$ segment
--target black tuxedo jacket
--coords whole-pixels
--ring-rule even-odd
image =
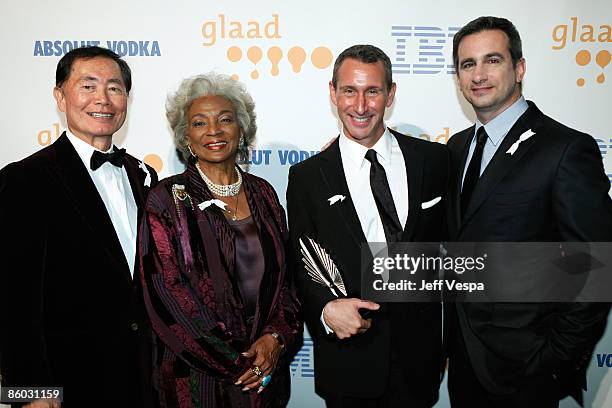
[[[467,242],[559,242],[598,241],[607,242],[612,240],[612,204],[608,193],[610,185],[597,144],[591,136],[569,128],[544,115],[533,103],[529,101],[529,108],[512,127],[478,181],[463,220],[460,214],[460,190],[469,147],[474,131],[474,126],[456,134],[447,142],[451,153],[451,181],[450,198],[447,202],[451,240]],[[530,376],[549,373],[557,378],[564,390],[579,399],[593,348],[603,333],[609,309],[608,304],[564,303],[535,304],[503,303],[457,303],[458,335],[463,335],[471,363],[480,382],[490,392],[498,395],[512,393],[518,382]],[[506,153],[512,145],[528,129],[536,134],[521,143],[513,155]]]
[[[132,278],[118,238],[104,204],[83,163],[64,133],[55,143],[23,160],[8,165],[0,171],[0,224],[4,237],[1,251],[0,296],[0,366],[3,386],[64,386],[64,406],[151,406],[148,400],[150,381],[149,355],[150,333],[140,298],[140,283]],[[135,158],[127,155],[125,165],[140,218],[148,189],[144,184],[146,175]],[[148,167],[152,186],[158,180],[154,170]]]
[[[406,368],[407,387],[433,404],[437,398],[441,364],[441,309],[439,303],[421,304],[389,304],[374,315],[372,327],[364,333],[342,341],[332,336],[327,336],[320,321],[322,310],[326,303],[335,299],[330,290],[311,281],[300,262],[297,270],[296,279],[301,296],[307,324],[314,343],[315,379],[315,391],[323,397],[337,395],[364,398],[381,396],[388,382],[390,351],[392,340],[401,347],[402,366]],[[301,259],[297,239],[308,234],[329,251],[342,275],[349,297],[361,298],[361,244],[367,242],[359,221],[345,178],[338,139],[327,150],[290,168],[287,195],[289,227],[297,260]],[[421,204],[440,196],[444,199],[448,178],[448,154],[444,146],[392,132],[397,139],[405,160],[409,193],[409,210],[402,240],[427,242],[443,240],[446,233],[444,206],[439,204],[427,209],[421,209]],[[344,201],[329,205],[328,198],[339,194],[347,197]]]

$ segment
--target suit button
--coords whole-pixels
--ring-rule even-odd
[[[138,330],[138,324],[136,323],[132,323],[130,326],[131,330],[136,331]]]

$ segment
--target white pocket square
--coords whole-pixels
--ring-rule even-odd
[[[519,139],[513,143],[506,153],[512,155],[515,153],[519,146],[521,142],[525,141],[535,134],[535,133],[530,130],[532,129],[530,129],[526,131],[519,137]]]
[[[199,204],[198,203],[198,208],[203,211],[205,209],[211,205],[215,205],[225,211],[226,209],[226,203],[218,199],[210,199],[212,200],[207,200]]]
[[[441,201],[441,196],[439,196],[429,201],[421,203],[421,208],[423,209],[427,209],[432,207]]]
[[[139,168],[143,170],[145,172],[146,176],[144,183],[144,184],[146,187],[150,187],[151,181],[151,177],[148,169],[144,162],[139,162]]]
[[[327,199],[329,202],[330,207],[332,205],[339,201],[342,202],[347,197],[343,195],[335,195]]]

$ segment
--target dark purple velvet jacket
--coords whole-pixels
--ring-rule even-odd
[[[141,288],[136,265],[133,279],[114,227],[98,191],[81,159],[64,133],[51,145],[22,160],[8,165],[0,171],[0,229],[3,235],[0,253],[0,371],[4,387],[28,386],[35,387],[61,386],[65,389],[62,407],[130,407],[149,408],[155,406],[150,382],[151,333],[142,301]],[[126,154],[125,166],[140,220],[149,187],[156,183],[157,176],[152,168],[146,167],[150,177],[149,183],[141,162]]]
[[[185,172],[161,181],[149,195],[141,228],[139,247],[145,304],[158,340],[155,361],[155,375],[162,406],[181,407],[243,406],[248,407],[285,406],[289,398],[289,362],[302,344],[302,322],[298,314],[299,305],[294,293],[291,274],[285,265],[292,265],[286,258],[292,251],[286,251],[288,236],[284,211],[271,185],[259,177],[243,172],[243,186],[262,246],[265,264],[252,331],[247,332],[246,317],[235,277],[235,237],[220,208],[213,204],[204,208],[202,203],[213,198],[193,163],[189,163]],[[241,355],[260,335],[278,332],[285,347],[270,384],[261,394],[242,392],[234,383],[253,363]]]

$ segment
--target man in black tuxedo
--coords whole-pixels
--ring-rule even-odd
[[[361,298],[361,245],[368,242],[435,241],[442,240],[447,229],[442,201],[446,189],[448,169],[448,154],[444,146],[405,136],[386,127],[383,121],[385,110],[393,104],[396,87],[392,80],[390,59],[379,49],[370,45],[356,45],[345,50],[338,56],[329,86],[331,98],[343,126],[340,136],[325,151],[290,168],[287,195],[289,226],[297,258],[301,258],[298,239],[309,236],[329,252],[341,273],[348,297],[336,298],[329,289],[312,281],[300,263],[296,277],[309,330],[314,342],[315,391],[325,399],[328,407],[381,407],[394,406],[431,407],[437,399],[442,361],[441,308],[439,303],[421,304],[378,304]],[[374,311],[371,316],[360,314],[360,310]]]
[[[128,96],[131,86],[131,74],[127,63],[110,50],[97,47],[84,47],[68,52],[58,63],[54,93],[58,109],[66,114],[68,128],[54,144],[22,160],[8,165],[0,171],[0,226],[5,238],[2,245],[0,283],[0,367],[2,385],[8,387],[64,387],[64,407],[115,406],[151,407],[149,387],[149,329],[140,299],[139,276],[134,276],[137,226],[147,191],[158,179],[153,169],[112,145],[113,134],[122,126],[126,117]],[[49,407],[53,401],[35,401],[31,407]]]
[[[448,143],[451,153],[451,184],[448,205],[451,240],[467,242],[538,242],[612,241],[612,205],[608,192],[610,186],[596,142],[588,135],[569,128],[544,115],[534,103],[523,98],[521,86],[525,71],[525,61],[522,55],[520,36],[512,23],[504,18],[481,17],[465,25],[454,37],[453,55],[460,91],[475,110],[477,121],[475,125],[453,136]],[[610,306],[600,303],[457,303],[449,369],[449,390],[452,407],[557,407],[559,399],[571,393],[580,403],[585,383],[585,372],[595,345],[603,334]]]

